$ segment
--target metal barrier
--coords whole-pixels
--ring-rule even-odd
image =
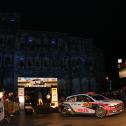
[[[4,104],[1,100],[0,102],[0,121],[2,121],[3,120],[5,115],[4,110]]]
[[[4,120],[5,119],[8,123],[10,120],[14,115],[15,114],[18,112],[19,112],[20,108],[19,107],[19,103],[11,101],[7,99],[5,99],[5,100],[0,102],[0,121]]]

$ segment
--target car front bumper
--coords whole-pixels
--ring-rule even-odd
[[[109,115],[113,115],[118,114],[124,111],[124,107],[120,108],[122,109],[114,108],[116,109],[110,109],[107,114],[109,117]]]

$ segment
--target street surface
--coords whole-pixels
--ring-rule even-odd
[[[126,109],[124,112],[119,114],[120,115],[115,115],[110,117],[106,117],[102,119],[100,119],[94,116],[76,116],[64,117],[59,113],[53,113],[43,114],[39,114],[27,115],[23,112],[20,112],[20,114],[15,116],[9,123],[5,122],[0,123],[0,126],[126,126]]]

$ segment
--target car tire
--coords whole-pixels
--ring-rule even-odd
[[[69,116],[68,115],[68,108],[65,106],[64,106],[61,111],[62,115],[65,117]]]
[[[106,111],[102,106],[98,106],[96,109],[95,113],[98,118],[102,118],[105,117],[106,113]]]

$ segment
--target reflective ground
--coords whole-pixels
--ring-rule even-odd
[[[5,121],[1,122],[0,121],[0,126],[126,126],[126,109],[123,113],[109,117],[108,117],[101,119],[98,118],[94,116],[76,116],[64,117],[59,113],[54,113],[42,114],[38,114],[34,113],[33,115],[29,114],[25,114],[23,111],[19,114],[13,117],[12,118],[9,123]]]

